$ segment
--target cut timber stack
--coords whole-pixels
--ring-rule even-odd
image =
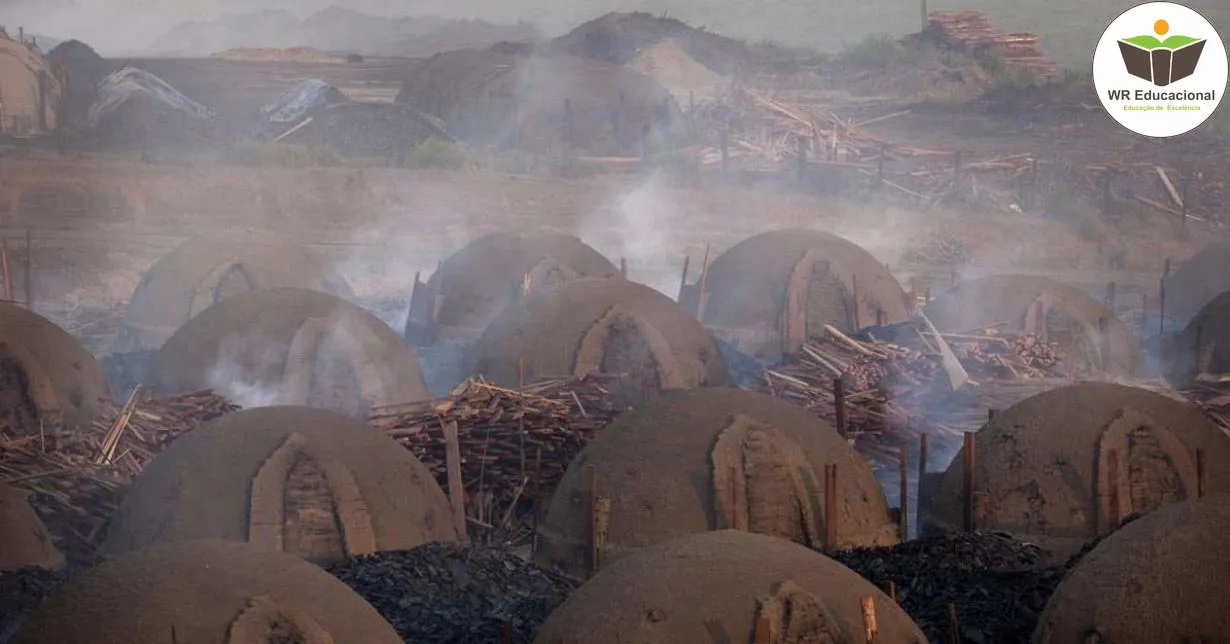
[[[990,24],[984,13],[975,10],[931,12],[928,17],[928,30],[942,42],[952,48],[971,51],[986,50],[993,52],[1001,59],[1006,69],[1024,71],[1040,77],[1048,77],[1057,73],[1057,66],[1038,49],[1039,36],[1027,33],[1016,33],[1006,34]]]
[[[457,387],[448,397],[434,401],[378,408],[369,422],[402,443],[434,473],[442,486],[447,486],[445,425],[456,424],[461,458],[462,478],[468,499],[467,512],[480,527],[503,528],[490,522],[489,518],[502,524],[518,501],[535,502],[550,497],[571,460],[618,412],[610,402],[610,386],[618,376],[588,375],[582,378],[544,380],[517,390],[498,387],[480,379],[472,379]]]
[[[80,562],[91,559],[104,527],[120,501],[124,491],[144,468],[168,443],[204,422],[240,408],[209,391],[199,391],[161,399],[145,399],[136,389],[123,407],[108,406],[87,431],[57,438],[40,434],[13,436],[0,432],[0,481],[29,491],[31,503],[57,541],[57,545],[71,561]]]

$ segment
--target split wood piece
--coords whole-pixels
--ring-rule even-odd
[[[861,598],[861,612],[864,629],[865,641],[868,644],[878,644],[878,629],[876,612],[875,608],[874,597],[870,596]]]
[[[461,460],[457,424],[453,422],[445,422],[442,419],[441,424],[444,429],[447,465],[448,491],[455,527],[462,544],[468,542],[467,525],[461,470]]]

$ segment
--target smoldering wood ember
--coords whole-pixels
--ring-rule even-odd
[[[149,398],[138,388],[123,406],[108,404],[85,432],[63,433],[51,426],[20,434],[0,431],[0,477],[6,483],[29,491],[31,503],[57,540],[57,545],[72,562],[91,559],[105,526],[120,501],[125,490],[148,463],[175,438],[193,430],[202,423],[240,408],[211,391],[203,390],[160,399]]]
[[[519,501],[538,502],[549,498],[570,462],[593,436],[610,422],[619,411],[613,402],[613,391],[621,377],[607,374],[593,374],[578,378],[545,379],[516,390],[495,386],[478,377],[461,384],[445,399],[375,409],[370,422],[411,450],[436,476],[442,486],[447,487],[445,424],[456,424],[462,463],[463,484],[469,499],[467,505],[473,521],[490,526],[503,521],[510,505]]]

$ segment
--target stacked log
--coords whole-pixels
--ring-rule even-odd
[[[369,422],[409,448],[435,475],[442,486],[447,486],[445,426],[456,425],[462,473],[470,519],[481,527],[499,528],[517,502],[537,502],[550,497],[571,460],[616,414],[609,387],[619,376],[596,374],[579,378],[542,380],[515,391],[474,378],[457,387],[448,397],[439,400],[377,408]]]
[[[209,420],[239,408],[208,390],[187,393],[163,399],[148,399],[138,388],[123,406],[108,405],[86,432],[57,436],[47,432],[18,436],[0,432],[0,481],[30,491],[30,502],[56,540],[56,545],[73,563],[91,560],[103,528],[120,501],[123,493],[145,466],[171,441]]]
[[[930,12],[928,18],[928,29],[946,45],[955,49],[972,51],[977,50],[993,51],[1003,61],[1005,68],[1026,71],[1040,77],[1048,77],[1057,73],[1058,69],[1054,62],[1049,60],[1039,49],[1040,37],[1029,33],[1005,33],[991,25],[985,14],[976,10]]]

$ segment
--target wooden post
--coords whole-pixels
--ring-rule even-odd
[[[588,562],[588,574],[592,577],[597,571],[600,566],[598,513],[597,476],[596,466],[589,464],[586,468],[588,485],[588,509],[589,525],[587,530]]]
[[[32,282],[32,244],[30,231],[27,229],[25,232],[24,282],[24,296],[26,308],[33,311]]]
[[[920,31],[925,31],[928,26],[928,17],[927,0],[920,0],[921,24]]]
[[[1103,371],[1109,372],[1111,367],[1110,342],[1108,328],[1108,320],[1101,316],[1098,321],[1099,344]]]
[[[502,620],[500,640],[501,644],[514,644],[513,631],[512,626],[513,622],[511,617],[506,617]]]
[[[1106,305],[1113,311],[1116,309],[1116,283],[1113,281],[1107,283]]]
[[[628,273],[626,258],[622,257],[620,259],[620,266],[621,276],[625,279],[627,279]]]
[[[928,465],[927,461],[928,455],[928,434],[924,433],[920,435],[919,444],[919,450],[918,469],[920,485],[927,472]]]
[[[825,465],[825,497],[824,501],[825,515],[825,546],[829,549],[836,549],[838,538],[838,521],[837,486],[838,478],[836,463]]]
[[[729,168],[729,128],[728,125],[720,129],[720,142],[721,164],[721,175],[724,179],[728,176]]]
[[[755,644],[772,644],[771,623],[767,615],[762,614],[757,616],[755,627],[755,633],[754,640]]]
[[[908,453],[908,446],[903,442],[899,447],[899,478],[900,513],[899,530],[900,540],[904,542],[909,539],[909,520],[908,516],[909,502],[909,496],[908,473],[909,468]]]
[[[1188,206],[1189,198],[1190,173],[1186,173],[1181,180],[1180,197],[1181,195],[1180,211],[1181,225],[1185,226],[1188,216],[1189,204]]]
[[[648,147],[650,129],[651,125],[647,122],[642,124],[641,139],[641,156],[643,162],[647,162],[649,158],[649,145]]]
[[[1206,485],[1205,476],[1206,469],[1205,464],[1205,451],[1201,448],[1196,448],[1196,465],[1197,485],[1196,494],[1197,498],[1203,498],[1206,494],[1205,489]]]
[[[878,628],[874,600],[873,596],[861,597],[861,610],[866,644],[878,644]]]
[[[948,607],[949,636],[948,640],[949,644],[960,644],[961,640],[960,635],[960,630],[956,606],[954,602],[949,602]]]
[[[909,281],[908,304],[908,311],[912,313],[918,309],[918,289],[917,278],[911,277]]]
[[[887,593],[892,601],[897,602],[897,587],[894,581],[888,581]]]
[[[7,239],[5,238],[0,238],[0,271],[2,275],[4,283],[4,299],[11,302],[14,298],[10,268]]]
[[[1159,282],[1159,338],[1164,334],[1165,324],[1165,314],[1166,292],[1165,281],[1163,277]]]
[[[998,410],[994,408],[988,408],[987,413],[987,420],[988,424],[994,422],[998,414]]]
[[[1112,529],[1118,525],[1121,518],[1120,510],[1119,485],[1119,473],[1118,452],[1115,450],[1108,450],[1107,455],[1108,515],[1108,527]]]
[[[924,292],[924,304],[929,304],[931,297],[931,286],[926,286]]]
[[[860,317],[859,291],[858,284],[857,275],[851,275],[852,284],[853,326],[855,331],[856,331],[862,328]]]
[[[974,470],[976,462],[975,445],[975,432],[965,432],[964,437],[963,464],[963,499],[964,529],[968,532],[973,532],[976,528],[974,521],[974,489],[975,483]]]
[[[455,421],[444,421],[442,425],[446,446],[446,462],[448,490],[455,528],[462,543],[468,543],[466,515],[465,511],[463,482],[461,470],[461,461],[459,449],[458,427]]]
[[[845,403],[844,382],[840,376],[833,380],[834,407],[836,428],[839,434],[844,438],[847,432],[846,422],[846,410]]]

